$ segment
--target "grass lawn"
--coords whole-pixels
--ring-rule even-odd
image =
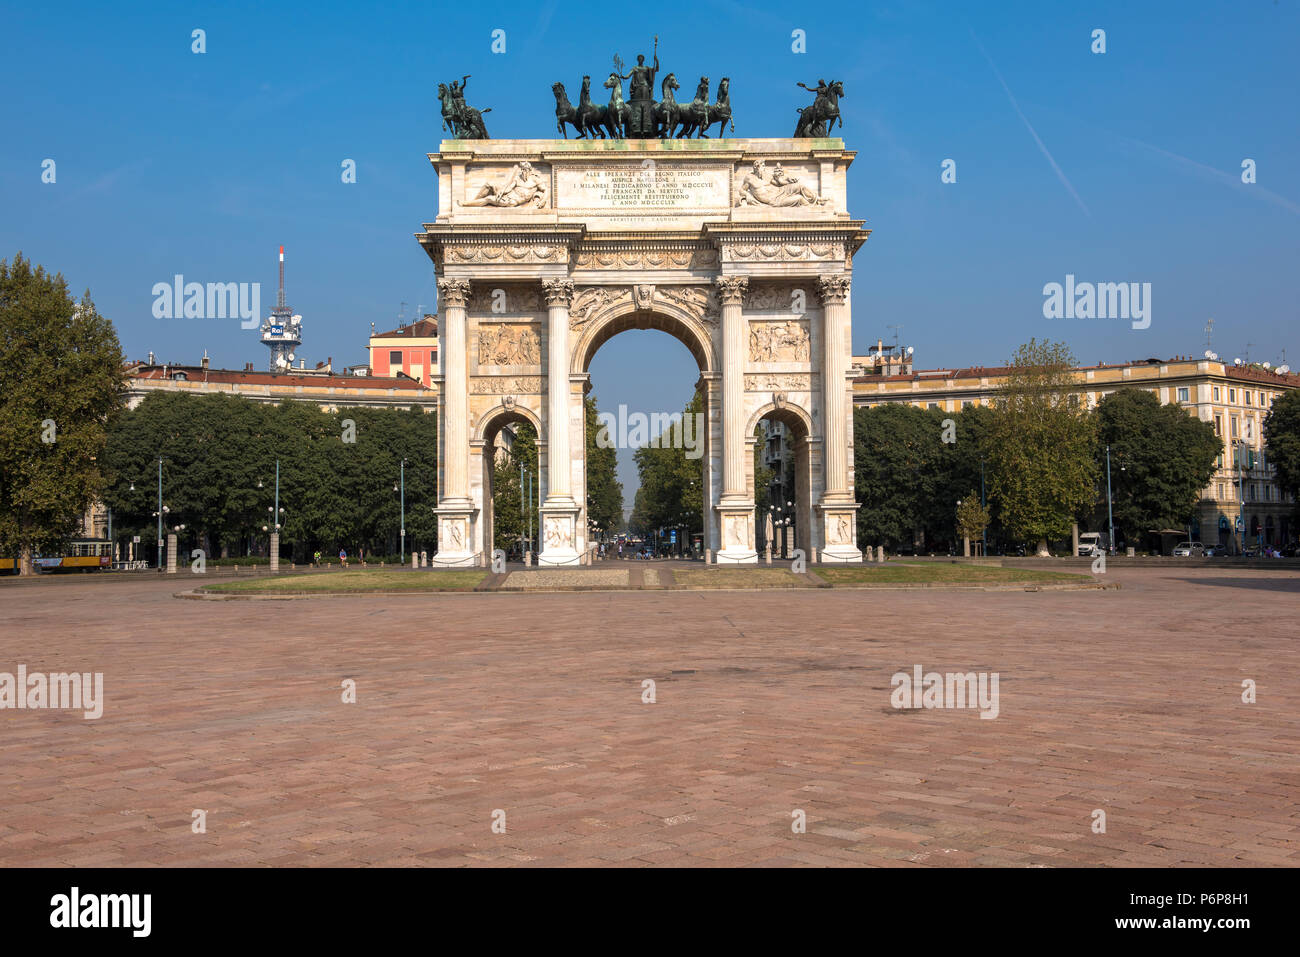
[[[792,573],[788,568],[756,568],[752,566],[738,566],[734,568],[719,567],[672,570],[676,585],[703,588],[797,587],[808,587],[810,583],[805,579]]]
[[[481,569],[414,571],[363,570],[268,577],[223,583],[207,586],[204,591],[232,594],[271,595],[385,592],[470,591],[489,574]]]
[[[815,569],[815,574],[834,585],[865,584],[972,584],[1078,582],[1089,580],[1091,575],[1064,572],[945,563],[910,563],[891,561],[882,566],[820,566]]]

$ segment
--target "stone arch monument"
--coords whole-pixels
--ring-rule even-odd
[[[587,553],[584,402],[590,360],[605,341],[626,329],[659,329],[679,339],[697,360],[705,406],[704,469],[704,543],[720,564],[756,562],[752,434],[758,420],[769,415],[789,423],[797,436],[800,547],[815,548],[820,561],[861,562],[856,540],[850,380],[852,259],[869,234],[847,211],[847,170],[854,156],[838,138],[691,140],[452,140],[429,158],[438,173],[438,215],[416,236],[436,266],[440,307],[438,563],[445,566],[485,565],[492,551],[489,479],[491,437],[506,420],[538,424],[541,495],[541,565],[580,565]]]

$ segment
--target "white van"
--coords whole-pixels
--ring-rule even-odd
[[[1103,554],[1101,533],[1096,532],[1085,532],[1079,534],[1078,557],[1097,557]]]

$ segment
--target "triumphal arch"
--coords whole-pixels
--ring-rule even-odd
[[[660,329],[682,341],[698,363],[705,408],[703,543],[717,563],[757,562],[753,437],[760,419],[777,419],[788,427],[796,456],[796,543],[820,561],[861,562],[856,530],[850,378],[852,261],[869,234],[847,208],[847,170],[855,155],[837,138],[766,139],[448,140],[429,158],[438,174],[438,215],[417,236],[436,266],[440,314],[438,564],[450,566],[483,565],[492,554],[492,441],[507,422],[531,422],[539,438],[541,493],[540,565],[581,565],[587,556],[584,398],[591,359],[604,342],[627,329]]]

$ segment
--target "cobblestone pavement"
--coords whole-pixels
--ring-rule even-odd
[[[0,710],[4,797],[0,812],[0,865],[462,864],[897,865],[1292,865],[1300,863],[1300,648],[1297,642],[1298,572],[1188,569],[1117,571],[1121,591],[916,593],[815,590],[325,597],[288,603],[176,601],[184,576],[91,576],[0,583],[0,672],[103,671],[106,703],[100,720],[56,710]],[[999,717],[983,721],[976,710],[895,710],[890,701],[892,674],[923,670],[999,673]],[[1242,703],[1242,680],[1257,682],[1257,704]],[[344,680],[356,681],[356,704],[341,702]],[[194,810],[206,811],[206,833],[192,833]],[[505,833],[493,833],[493,811],[504,811]],[[794,812],[806,814],[806,833],[793,833]],[[1106,832],[1094,833],[1095,811],[1105,811]]]

